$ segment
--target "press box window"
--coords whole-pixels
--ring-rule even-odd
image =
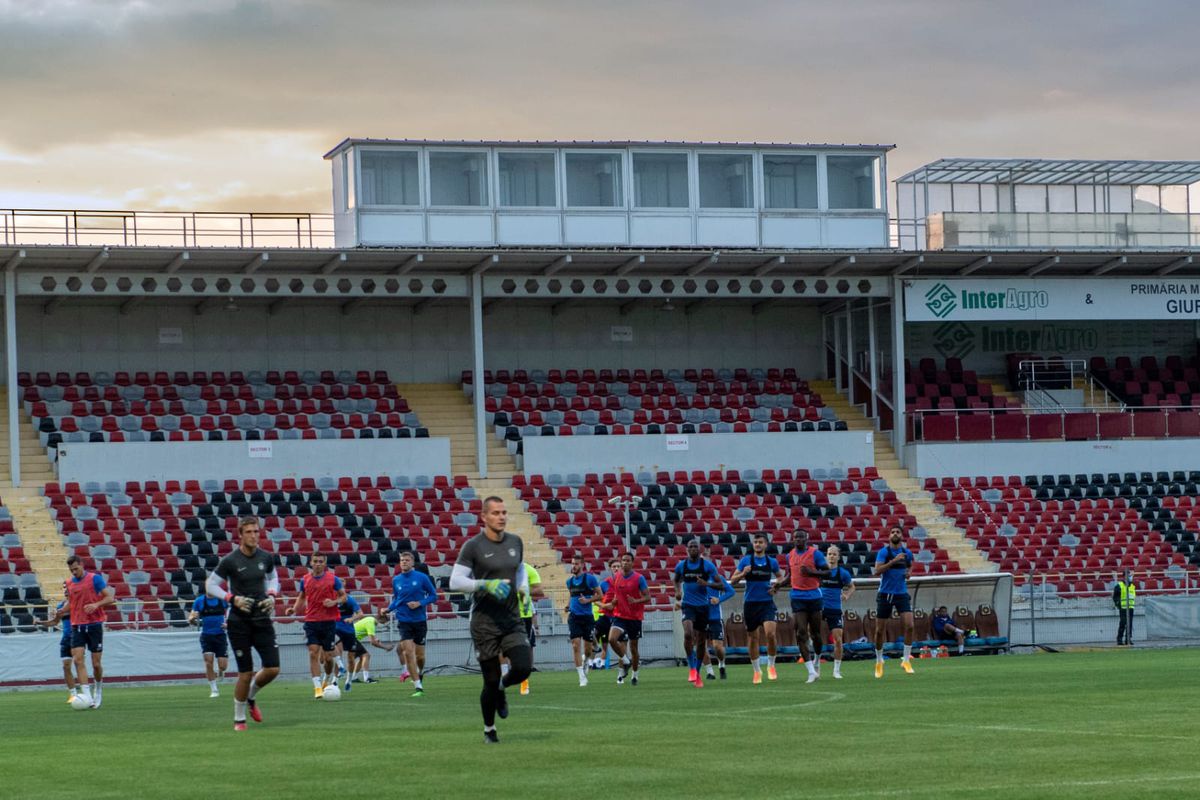
[[[403,152],[361,151],[359,155],[361,171],[361,204],[368,206],[416,206],[420,204],[418,157],[416,152]]]
[[[431,204],[435,206],[484,206],[488,204],[486,155],[482,153],[433,152],[429,156]]]
[[[706,208],[740,209],[754,207],[752,156],[747,155],[708,155],[702,154],[698,156],[700,206]]]
[[[501,153],[498,157],[498,170],[500,205],[508,207],[553,207],[557,204],[555,184],[555,157],[553,153]]]
[[[624,205],[622,193],[622,160],[619,154],[566,153],[565,160],[567,195],[567,205],[571,207],[620,207]]]
[[[633,168],[635,188],[635,205],[644,208],[687,208],[689,203],[687,154],[634,154],[633,159]]]
[[[876,158],[859,156],[827,156],[827,163],[829,209],[874,209],[879,207],[877,200]]]
[[[765,196],[765,207],[772,209],[816,209],[818,205],[817,159],[816,155],[763,155],[763,173]]]

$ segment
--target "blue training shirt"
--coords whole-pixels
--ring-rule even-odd
[[[414,569],[407,573],[398,573],[392,578],[393,598],[388,608],[393,613],[396,622],[412,623],[425,622],[427,618],[426,607],[438,600],[438,594],[436,588],[428,576]],[[409,608],[407,604],[414,601],[419,602],[420,606],[415,609]]]
[[[67,608],[67,613],[61,617],[60,622],[62,629],[62,633],[60,645],[71,645],[72,633],[69,610],[69,607],[66,601],[61,601],[55,609],[60,610]]]
[[[717,569],[711,562],[702,558],[697,561],[686,559],[678,563],[674,570],[675,577],[683,579],[683,591],[682,604],[693,606],[708,606],[708,588],[698,582],[702,578],[707,581],[716,582],[718,577]]]
[[[952,624],[952,618],[948,616],[935,615],[932,620],[932,626],[934,631],[938,634],[942,634],[946,625],[948,624]]]
[[[226,615],[228,608],[227,601],[205,595],[196,598],[192,609],[200,616],[201,626],[201,634],[206,635],[223,635]]]
[[[569,613],[573,615],[592,616],[592,604],[583,602],[581,597],[591,597],[597,594],[600,587],[600,582],[595,576],[587,573],[582,573],[577,576],[570,576],[566,582],[570,596]]]
[[[744,578],[745,584],[744,602],[770,602],[774,599],[770,593],[770,582],[779,571],[779,564],[777,559],[768,555],[764,556],[760,559],[753,555],[746,555],[738,563],[738,571],[749,569]]]
[[[718,603],[709,605],[709,617],[710,621],[721,621],[723,618],[721,608],[721,604],[733,598],[736,593],[733,587],[725,577],[718,574],[718,578],[722,585],[721,589],[710,588],[709,591],[710,598],[716,597]]]
[[[892,567],[880,576],[881,580],[878,592],[882,594],[907,594],[906,579],[907,572],[913,563],[913,554],[906,548],[893,548],[888,545],[879,550],[875,561],[876,565],[885,563],[902,553],[906,556],[904,565]]]
[[[335,626],[336,630],[349,634],[355,634],[354,626],[347,621],[361,610],[360,604],[353,598],[347,595],[346,601],[339,606],[339,619]]]
[[[852,575],[845,567],[839,566],[830,576],[821,580],[821,592],[824,609],[840,611],[842,607],[842,590],[853,583]]]
[[[790,598],[797,600],[816,600],[821,598],[822,594],[818,584],[816,588],[801,590],[792,588],[790,592]],[[818,549],[813,551],[813,568],[818,569],[828,569],[828,563],[824,553]],[[795,575],[792,580],[796,580]]]

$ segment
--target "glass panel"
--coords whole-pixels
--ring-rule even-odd
[[[765,202],[766,208],[789,209],[815,209],[818,205],[817,169],[817,157],[813,155],[764,155],[763,159]]]
[[[351,210],[356,207],[356,198],[355,165],[353,155],[353,151],[347,151],[343,156],[343,170],[346,177],[346,209]]]
[[[702,154],[698,156],[700,206],[707,208],[752,208],[754,204],[752,157],[748,155],[730,155]]]
[[[363,205],[406,205],[413,206],[420,205],[418,159],[417,152],[360,151],[361,175],[361,201]]]
[[[689,202],[687,154],[634,154],[633,161],[635,187],[635,206],[651,208],[688,208]]]
[[[567,188],[567,205],[573,207],[620,207],[624,205],[622,194],[622,158],[620,154],[567,153],[565,157]]]
[[[828,189],[828,204],[830,209],[878,209],[875,172],[876,158],[872,156],[828,156],[827,161]]]
[[[482,153],[436,152],[430,154],[430,184],[431,204],[437,206],[485,206],[488,202],[486,156]]]
[[[1045,213],[1047,209],[1047,191],[1045,185],[1016,185],[1015,190],[1015,211],[1019,213]]]
[[[498,169],[500,205],[511,207],[552,207],[556,205],[555,172],[555,157],[553,153],[500,153],[498,157]]]

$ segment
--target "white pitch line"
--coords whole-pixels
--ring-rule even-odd
[[[963,793],[989,793],[1039,789],[1062,789],[1128,786],[1164,783],[1200,781],[1200,773],[1175,775],[1154,775],[1120,778],[1085,780],[1063,780],[1034,783],[1013,783],[967,786],[940,786],[937,791],[956,794]],[[835,793],[820,792],[822,796],[828,798],[851,798],[928,796],[928,788],[899,788],[897,789],[874,789]]]
[[[667,715],[675,717],[682,716],[720,718],[727,718],[733,715],[763,713],[807,707],[835,702],[845,699],[845,694],[838,692],[820,692],[824,697],[794,704],[775,705],[753,708],[742,708],[730,711],[713,712],[682,710],[640,710],[638,714],[652,714]],[[584,707],[536,704],[528,704],[522,703],[520,707],[533,709],[572,712],[595,712],[595,707]]]
[[[1111,736],[1111,730],[1076,730],[1000,724],[974,724],[905,720],[904,725],[937,729],[966,730],[1061,735],[1068,736]],[[1146,733],[1121,733],[1122,738],[1136,738],[1152,740],[1186,741],[1191,742],[1195,740],[1193,736]],[[859,720],[847,719],[842,722],[870,725],[878,725],[878,720]]]

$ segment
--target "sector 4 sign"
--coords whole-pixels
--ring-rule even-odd
[[[1158,319],[1200,319],[1200,281],[1156,279],[1093,279],[1081,277],[1073,279],[910,280],[904,283],[905,319],[911,322],[1034,320]]]

